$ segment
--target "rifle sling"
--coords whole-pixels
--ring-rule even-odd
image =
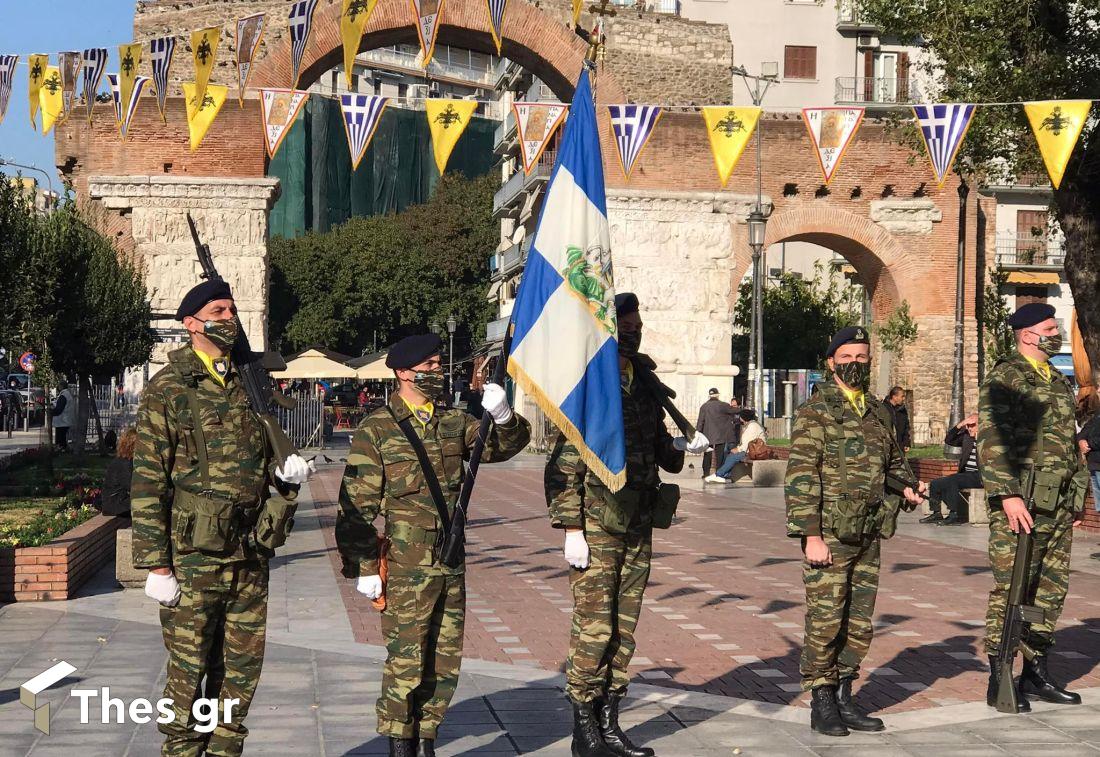
[[[403,433],[416,454],[440,519],[442,534],[449,534],[451,521],[446,502],[433,466],[430,461],[422,440],[413,427],[408,417],[402,420],[398,420],[392,409],[388,408],[391,415]]]

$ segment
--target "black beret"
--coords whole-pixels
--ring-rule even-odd
[[[1007,323],[1015,330],[1031,327],[1055,316],[1055,308],[1049,304],[1033,302],[1022,306],[1011,315]]]
[[[869,344],[869,337],[867,329],[861,326],[852,326],[844,328],[837,332],[830,344],[826,353],[826,358],[831,358],[840,347],[848,343]]]
[[[393,369],[409,369],[423,362],[432,356],[442,353],[442,341],[441,337],[433,333],[405,337],[390,348],[386,358],[386,367]]]
[[[193,287],[183,298],[176,313],[176,320],[181,321],[188,316],[192,316],[211,301],[221,299],[233,299],[229,284],[223,280],[207,280]]]
[[[623,292],[616,295],[615,299],[616,315],[621,317],[633,313],[639,312],[639,302],[637,296],[631,292]]]

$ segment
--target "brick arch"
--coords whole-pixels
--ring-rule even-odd
[[[570,99],[588,47],[557,17],[524,0],[511,0],[504,20],[502,54],[531,71],[549,86],[558,98],[567,103]],[[446,0],[437,44],[446,44],[487,53],[497,53],[491,37],[487,4],[484,0]],[[306,88],[342,60],[342,44],[339,27],[340,3],[332,3],[316,9],[311,39],[304,56],[299,87]],[[394,0],[376,5],[361,41],[360,51],[400,43],[417,43],[415,21],[408,3]],[[269,41],[268,54],[256,63],[251,82],[253,87],[286,87],[292,78],[290,43]],[[602,102],[624,101],[623,87],[611,73],[600,73],[596,97]]]

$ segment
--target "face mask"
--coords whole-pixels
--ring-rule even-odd
[[[413,383],[417,390],[429,400],[433,400],[441,395],[444,387],[444,376],[442,371],[418,372],[414,376]]]
[[[626,332],[620,331],[618,343],[618,351],[621,356],[626,357],[631,357],[637,355],[639,350],[642,337],[642,332],[639,330],[631,332]]]
[[[871,367],[870,362],[865,363],[863,362],[854,361],[842,364],[836,364],[834,368],[834,372],[841,381],[847,386],[854,389],[866,390],[869,384],[870,372]]]
[[[225,350],[229,350],[233,347],[238,335],[238,327],[236,319],[214,321],[206,321],[204,325],[204,333],[207,338],[221,349]]]
[[[1057,334],[1046,336],[1040,336],[1036,345],[1037,348],[1049,357],[1052,357],[1060,353],[1063,345],[1063,336],[1058,332]]]

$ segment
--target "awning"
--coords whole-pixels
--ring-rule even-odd
[[[1006,283],[1021,285],[1058,285],[1060,281],[1059,273],[1055,272],[1017,271],[1011,271],[1008,275]]]
[[[308,349],[287,362],[286,370],[273,372],[272,377],[278,379],[313,379],[336,378],[355,378],[357,374],[355,369],[327,357],[320,350]]]

